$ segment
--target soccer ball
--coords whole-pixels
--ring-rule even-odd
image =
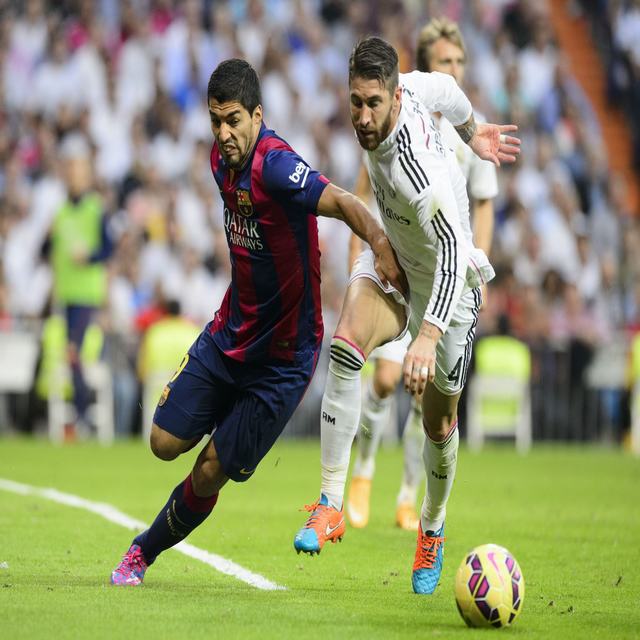
[[[518,563],[508,550],[495,544],[485,544],[472,549],[465,557],[457,570],[455,582],[455,593],[458,610],[468,626],[475,627],[501,627],[510,625],[521,611],[525,593],[525,583]]]

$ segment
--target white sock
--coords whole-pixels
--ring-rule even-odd
[[[393,398],[392,394],[385,398],[381,398],[377,395],[372,380],[368,386],[367,392],[363,403],[360,424],[357,436],[357,456],[355,461],[352,475],[372,479],[375,471],[375,458],[383,432],[389,421]]]
[[[425,437],[422,421],[422,412],[421,407],[414,399],[405,424],[403,435],[403,454],[404,458],[402,483],[397,499],[397,505],[408,503],[415,505],[418,487],[420,483],[424,478],[424,467],[423,456]]]
[[[423,457],[427,476],[426,487],[426,493],[421,512],[422,532],[439,530],[444,522],[446,514],[446,506],[451,490],[455,476],[459,439],[457,420],[444,441],[440,442],[433,442],[429,437],[425,438]]]
[[[416,499],[417,495],[417,487],[412,485],[408,485],[403,482],[400,487],[397,498],[397,506],[408,504],[415,506]]]
[[[361,369],[366,359],[356,346],[335,335],[331,342],[329,371],[321,408],[321,472],[322,476],[321,491],[327,498],[330,505],[337,509],[342,509],[344,491],[349,463],[351,447],[358,427],[361,407]]]

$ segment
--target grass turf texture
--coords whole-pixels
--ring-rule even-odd
[[[168,550],[149,571],[142,589],[109,587],[108,575],[130,543],[132,533],[91,513],[33,497],[23,497],[0,490],[0,562],[8,562],[9,569],[0,569],[0,638],[111,638],[115,637],[184,638],[384,638],[407,637],[472,638],[498,633],[525,638],[638,638],[640,634],[640,461],[616,451],[588,448],[540,447],[523,459],[509,447],[486,448],[479,456],[462,449],[447,521],[445,565],[440,585],[432,597],[414,596],[409,579],[415,546],[415,535],[392,527],[401,462],[400,450],[381,450],[373,489],[371,522],[365,530],[348,529],[342,545],[327,545],[319,557],[296,556],[291,541],[307,514],[296,509],[316,498],[319,479],[319,443],[285,441],[279,442],[247,484],[226,486],[213,516],[189,537],[189,542],[226,557],[288,588],[286,592],[262,592],[181,554]],[[41,487],[51,487],[92,500],[110,503],[131,516],[150,523],[172,488],[186,475],[196,455],[195,451],[170,464],[155,460],[142,443],[121,443],[108,450],[89,443],[55,448],[41,441],[0,440],[0,477]],[[472,630],[466,628],[456,609],[452,582],[459,562],[470,548],[487,541],[505,545],[519,560],[527,583],[523,613],[509,630]]]

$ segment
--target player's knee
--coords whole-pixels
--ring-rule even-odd
[[[440,416],[436,417],[432,416],[428,418],[423,415],[423,428],[428,437],[435,442],[439,442],[445,439],[457,422],[457,418],[454,419],[452,416]]]
[[[154,424],[150,437],[150,447],[154,455],[160,459],[166,461],[171,461],[178,457],[182,451],[175,441],[176,439],[166,432],[158,428]]]
[[[162,443],[154,441],[152,438],[150,444],[153,453],[156,457],[164,461],[171,461],[175,459],[179,456],[180,452]]]
[[[399,372],[389,369],[381,369],[377,371],[373,381],[375,393],[381,398],[385,398],[391,395],[394,391],[400,379],[400,369]]]
[[[337,342],[343,346],[348,350],[354,348],[366,359],[374,348],[377,346],[373,328],[363,321],[361,317],[343,311],[343,315],[338,324],[331,342],[332,345]]]

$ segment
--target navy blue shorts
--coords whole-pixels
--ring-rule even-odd
[[[236,482],[246,481],[253,473],[257,465],[274,444],[302,399],[314,373],[318,352],[303,363],[245,363],[228,358],[217,346],[210,335],[207,327],[194,342],[177,371],[164,389],[154,415],[155,424],[180,439],[191,440],[213,432],[213,440],[219,460],[226,475]]]

